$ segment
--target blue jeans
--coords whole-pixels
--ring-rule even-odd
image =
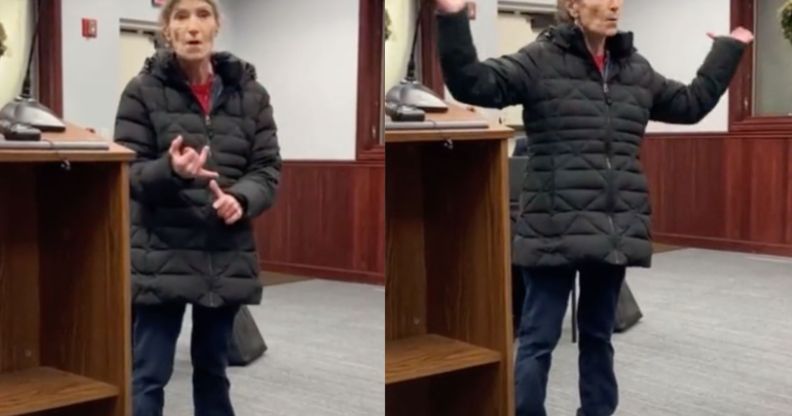
[[[520,341],[515,365],[516,399],[516,412],[518,416],[546,416],[544,405],[552,353],[561,335],[563,320],[578,270],[574,268],[531,268],[522,270],[526,293],[518,336]],[[580,296],[578,304],[579,348],[579,389],[581,405],[577,416],[608,416],[614,413],[618,404],[618,388],[614,370],[614,352],[611,342],[620,288],[625,275],[625,268],[605,265],[592,265],[579,268],[580,276]]]
[[[172,375],[176,345],[181,327],[186,304],[167,304],[154,306],[134,306],[133,341],[133,416],[159,416],[163,415],[164,397],[164,388]],[[193,367],[193,399],[196,416],[233,416],[234,412],[230,400],[230,384],[226,374],[229,346],[234,320],[238,307],[208,308],[193,305],[193,327],[191,339],[191,355]]]

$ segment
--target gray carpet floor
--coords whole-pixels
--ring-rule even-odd
[[[792,301],[792,259],[692,249],[656,254],[652,269],[631,269],[628,273],[628,283],[644,315],[643,319],[626,333],[614,335],[617,373],[620,387],[620,405],[617,415],[638,416],[792,416]],[[554,355],[548,392],[547,407],[549,416],[573,416],[579,403],[577,388],[577,346],[571,343],[569,316],[565,320],[565,332]]]
[[[615,335],[616,363],[622,398],[617,416],[792,416],[792,305],[787,298],[792,292],[792,259],[690,249],[656,254],[653,269],[631,269],[627,280],[645,316],[640,323],[625,333]],[[384,291],[382,287],[315,280],[266,287],[263,305],[251,308],[270,348],[264,357],[248,367],[231,369],[232,394],[238,416],[375,416],[383,414],[384,392]],[[577,346],[570,341],[570,325],[566,318],[564,335],[554,356],[547,402],[549,416],[573,416],[579,402],[577,390]],[[192,416],[189,351],[189,313],[179,342],[174,377],[167,389],[166,414],[170,416]]]
[[[384,404],[384,287],[319,280],[309,280],[300,282],[265,287],[262,305],[250,308],[269,348],[262,358],[248,366],[231,368],[229,372],[232,385],[232,396],[237,416],[368,416],[383,415]],[[166,390],[166,416],[192,416],[191,366],[189,351],[189,335],[192,328],[188,310],[178,344],[175,368],[172,380]]]

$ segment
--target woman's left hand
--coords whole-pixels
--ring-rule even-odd
[[[228,226],[236,222],[242,217],[243,213],[241,205],[237,199],[233,196],[224,192],[219,186],[215,180],[211,180],[209,186],[215,197],[215,201],[213,205],[219,217],[223,219]]]
[[[729,36],[730,37],[743,43],[747,45],[753,42],[754,38],[753,32],[741,26],[734,29]],[[710,38],[715,39],[716,35],[712,32],[706,33]]]

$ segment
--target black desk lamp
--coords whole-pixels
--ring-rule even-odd
[[[0,23],[0,56],[1,58],[4,54],[6,50],[5,42],[7,38],[6,35],[4,28],[1,22]]]
[[[427,112],[443,112],[448,110],[448,105],[433,91],[416,79],[415,74],[415,65],[416,48],[418,33],[420,27],[421,7],[417,9],[417,17],[410,58],[405,78],[387,92],[385,98],[387,104],[398,106],[405,106],[418,108]]]
[[[26,73],[21,94],[5,105],[0,111],[0,120],[4,120],[10,123],[28,125],[36,128],[42,131],[53,131],[60,132],[65,131],[66,127],[64,122],[56,116],[52,110],[39,103],[31,94],[31,70],[33,54],[36,47],[38,35],[40,29],[37,16],[36,26],[30,48],[29,56]]]

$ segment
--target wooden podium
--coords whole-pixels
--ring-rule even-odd
[[[510,416],[514,414],[513,393],[510,254],[507,141],[512,131],[499,125],[484,129],[389,131],[385,134],[386,144],[386,415],[392,416]],[[436,120],[456,120],[474,117],[473,113],[454,108],[448,113],[432,116]]]
[[[106,151],[42,150],[0,150],[0,416],[31,415],[64,416],[127,416],[131,414],[130,384],[131,380],[130,338],[128,177],[127,165],[134,153],[112,143]],[[65,133],[45,134],[45,139],[54,141],[99,139],[89,132],[70,125]],[[69,170],[60,165],[64,160],[70,163]]]

